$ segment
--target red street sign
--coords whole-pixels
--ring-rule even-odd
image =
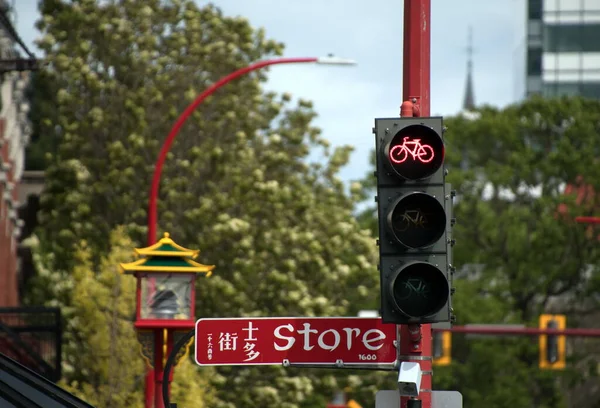
[[[195,345],[195,358],[197,364],[206,366],[229,365],[260,365],[303,364],[335,365],[341,362],[345,365],[350,364],[395,364],[397,353],[394,344],[396,337],[396,325],[382,324],[381,318],[335,317],[311,318],[268,318],[222,318],[200,319],[196,322]]]

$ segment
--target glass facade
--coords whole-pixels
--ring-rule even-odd
[[[528,3],[528,19],[531,20],[540,20],[542,16],[542,0],[529,0]]]
[[[586,97],[600,99],[600,81],[596,82],[548,82],[543,84],[543,95],[548,97],[557,96],[573,96],[580,95]]]
[[[526,92],[527,96],[534,94],[540,94],[549,97],[567,95],[571,96],[578,95],[600,99],[600,0],[528,0],[527,20]]]
[[[560,24],[544,25],[543,46],[545,52],[600,52],[600,23],[594,24]]]
[[[540,75],[542,68],[542,48],[533,48],[528,51],[527,57],[527,75]]]

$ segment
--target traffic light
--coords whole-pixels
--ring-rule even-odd
[[[433,332],[433,339],[432,343],[433,349],[433,365],[438,366],[445,366],[450,365],[451,361],[451,337],[452,333],[450,331],[438,332]]]
[[[450,293],[450,272],[449,255],[453,242],[448,237],[453,221],[450,216],[453,196],[450,191],[450,186],[445,184],[443,128],[442,117],[421,118],[387,118],[375,119],[376,154],[377,202],[378,201],[381,302],[382,322],[400,324],[446,322],[451,320]]]
[[[559,336],[555,335],[541,335],[539,338],[539,368],[544,369],[559,370],[566,368],[566,339],[564,335]],[[562,330],[566,328],[566,315],[558,315],[542,314],[539,319],[539,329],[549,329]]]

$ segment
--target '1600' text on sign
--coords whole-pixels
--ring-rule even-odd
[[[396,337],[395,325],[382,324],[380,318],[361,318],[328,317],[324,318],[229,318],[201,319],[196,322],[195,353],[197,365],[277,365],[286,361],[292,364],[315,364],[332,365],[341,360],[345,364],[393,364],[396,359],[396,349],[393,344]]]

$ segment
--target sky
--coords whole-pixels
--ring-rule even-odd
[[[266,89],[313,101],[318,116],[314,124],[322,129],[324,137],[334,145],[352,145],[355,149],[349,165],[342,169],[340,176],[345,181],[360,179],[370,172],[369,155],[375,144],[371,131],[376,117],[398,117],[402,91],[403,0],[214,0],[213,4],[222,9],[225,15],[246,17],[254,27],[263,27],[269,37],[286,44],[284,57],[318,57],[330,54],[356,60],[357,66],[331,66],[307,64],[274,66],[270,70]],[[520,52],[525,36],[525,0],[431,0],[431,115],[453,115],[460,111],[464,96],[467,60],[468,30],[472,26],[475,101],[477,105],[487,104],[502,107],[519,100],[519,85],[523,80],[524,53]],[[42,56],[33,44],[39,33],[34,25],[39,16],[36,0],[15,0],[17,31],[36,55]],[[196,0],[200,5],[207,2]]]

